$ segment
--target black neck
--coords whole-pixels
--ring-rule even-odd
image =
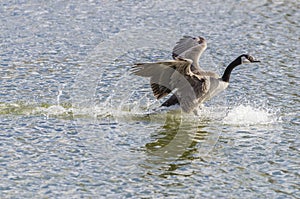
[[[230,76],[233,69],[237,66],[241,64],[242,64],[242,60],[241,57],[245,55],[241,55],[228,65],[225,71],[224,72],[223,77],[222,75],[222,80],[226,82],[229,82]]]

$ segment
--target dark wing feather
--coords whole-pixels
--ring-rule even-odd
[[[170,79],[170,78],[175,70],[176,70],[174,66],[170,65],[163,70],[161,71],[159,75],[151,76],[150,81],[151,86],[154,96],[158,99],[159,99],[169,94],[172,90],[172,89],[169,83]],[[163,62],[159,64],[169,64]],[[157,69],[152,69],[155,70]]]
[[[150,82],[151,86],[154,96],[158,99],[159,99],[169,94],[172,90],[171,90],[167,87],[160,85],[156,83],[151,83],[151,79]]]
[[[175,60],[165,61],[153,63],[140,63],[133,66],[132,72],[136,75],[146,77],[150,77],[150,81],[151,85],[154,95],[158,99],[170,93],[172,90],[177,89],[176,93],[176,97],[178,98],[182,110],[186,112],[190,112],[196,108],[202,102],[203,98],[208,91],[209,86],[209,82],[205,76],[197,75],[191,71],[192,60],[186,59],[177,59]]]

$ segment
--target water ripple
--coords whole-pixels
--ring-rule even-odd
[[[48,198],[92,198],[97,197],[110,198],[179,198],[295,198],[299,196],[299,144],[298,128],[300,119],[299,112],[299,46],[299,0],[282,1],[278,0],[261,1],[255,0],[221,2],[216,0],[204,3],[193,1],[147,1],[134,1],[44,2],[24,1],[20,2],[2,1],[0,9],[1,40],[0,65],[0,141],[0,198],[7,198]],[[152,95],[148,80],[131,75],[129,69],[133,63],[169,59],[172,47],[182,35],[199,35],[208,39],[208,48],[201,58],[201,67],[221,73],[229,62],[242,53],[251,53],[263,62],[256,66],[242,66],[233,71],[231,86],[226,91],[205,105],[199,117],[181,114],[180,109],[155,111],[161,105]]]

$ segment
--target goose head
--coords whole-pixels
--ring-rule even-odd
[[[241,64],[245,64],[257,62],[261,62],[258,60],[256,60],[253,56],[246,54],[244,54],[240,56],[241,62]]]
[[[206,44],[207,43],[204,37],[198,36],[200,37],[197,37],[195,38],[199,44],[203,44],[201,43]]]
[[[205,40],[206,39],[200,36],[195,38],[200,45],[201,47],[202,45],[202,51],[201,49],[200,56],[203,52],[207,47],[207,41]]]
[[[242,64],[253,63],[260,62],[260,61],[255,59],[253,56],[247,54],[243,54],[241,55],[234,60],[234,61],[229,64],[225,70],[225,71],[222,77],[222,80],[226,82],[229,82],[230,76],[233,69],[237,66]]]

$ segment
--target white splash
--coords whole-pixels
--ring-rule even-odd
[[[263,125],[270,124],[274,122],[274,115],[268,111],[263,109],[257,108],[255,108],[249,105],[239,105],[228,112],[227,116],[223,119],[223,123],[225,124],[242,126],[253,125]]]
[[[47,107],[37,107],[33,109],[30,113],[31,114],[42,114],[48,116],[46,117],[53,116],[58,116],[67,114],[69,111],[70,110],[59,105],[53,105],[46,108]]]

